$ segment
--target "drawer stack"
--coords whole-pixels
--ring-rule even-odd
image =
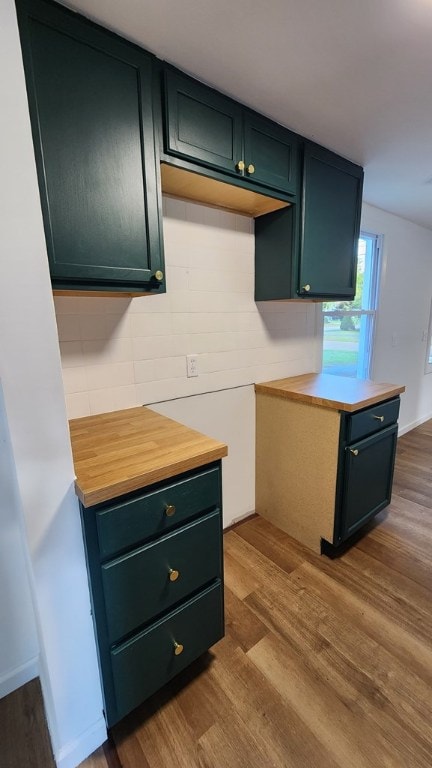
[[[103,504],[85,508],[80,504],[99,657],[103,686],[107,724],[111,726],[147,698],[223,636],[223,604],[221,470],[220,461]]]

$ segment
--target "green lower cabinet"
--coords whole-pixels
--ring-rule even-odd
[[[118,719],[138,705],[181,671],[222,637],[224,632],[222,592],[221,582],[217,582],[185,604],[123,645],[112,650],[111,657],[115,695],[116,708],[112,713],[108,710],[108,725],[113,718]]]
[[[396,450],[397,433],[398,429],[396,425],[351,445],[345,449],[344,487],[342,501],[340,539],[344,540],[354,533],[370,519],[390,503]]]
[[[341,422],[335,509],[334,536],[329,550],[325,541],[323,551],[330,551],[332,546],[337,547],[345,542],[379,512],[389,504],[391,499],[398,430],[397,422],[401,398],[397,397],[368,407],[354,413],[341,413]]]
[[[221,486],[221,463],[217,462],[118,499],[88,508],[80,506],[106,718],[108,726],[112,726],[218,641],[224,633]],[[117,545],[115,539],[116,526],[119,532]],[[167,519],[170,525],[164,530]]]
[[[144,51],[60,6],[43,0],[18,0],[17,6],[45,232],[53,288],[65,290],[94,290],[138,292],[164,292],[164,283],[152,103],[152,57]]]

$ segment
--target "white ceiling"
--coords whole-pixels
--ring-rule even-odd
[[[432,229],[432,0],[65,0],[66,4],[143,46],[155,54],[292,129],[363,165],[365,169],[364,200]]]

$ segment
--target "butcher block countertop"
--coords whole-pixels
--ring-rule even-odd
[[[74,419],[69,422],[72,448],[76,477],[75,488],[77,495],[85,507],[100,503],[219,459],[227,455],[227,446],[219,442],[145,407],[138,407],[114,412]]]
[[[373,404],[393,397],[405,391],[406,387],[402,386],[328,374],[309,373],[293,377],[263,383],[255,384],[255,392],[295,400],[304,403],[341,411],[353,412]]]

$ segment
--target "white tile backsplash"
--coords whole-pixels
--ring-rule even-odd
[[[254,302],[254,228],[252,218],[170,198],[163,198],[167,293],[161,296],[125,297],[56,297],[55,302],[67,407],[70,418],[241,386],[313,370],[315,363],[315,305],[287,302]],[[186,378],[186,354],[197,354],[199,375],[193,378]]]

